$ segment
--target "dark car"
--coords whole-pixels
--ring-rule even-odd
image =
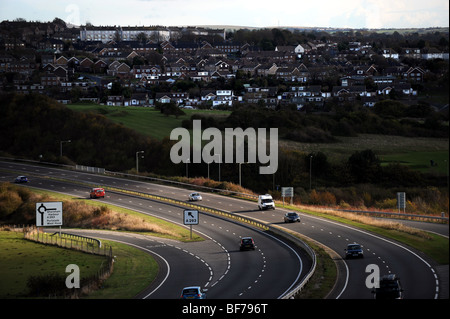
[[[294,212],[289,212],[284,215],[284,222],[300,222],[300,218],[298,214]]]
[[[353,244],[348,244],[347,248],[345,250],[346,254],[346,258],[363,258],[364,256],[363,251],[361,247],[361,245],[355,243]]]
[[[183,288],[181,295],[181,299],[206,299],[206,293],[198,286],[189,286],[191,287],[187,287]]]
[[[18,176],[17,178],[16,176],[15,183],[26,183],[28,182],[28,178],[25,176]]]
[[[379,283],[379,287],[372,291],[375,295],[375,299],[403,299],[403,289],[400,280],[397,275],[393,274],[382,276]]]
[[[255,250],[255,245],[253,239],[250,237],[245,237],[241,238],[240,246],[240,250],[249,250],[247,249]]]

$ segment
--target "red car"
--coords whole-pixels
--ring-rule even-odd
[[[102,188],[92,188],[90,192],[90,198],[104,198],[105,194],[105,190]]]

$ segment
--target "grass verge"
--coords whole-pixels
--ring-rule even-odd
[[[69,274],[65,272],[66,266],[73,263],[80,267],[80,274],[82,278],[94,275],[105,261],[104,257],[49,245],[41,244],[23,239],[23,233],[8,231],[0,231],[0,240],[1,244],[0,255],[1,262],[0,267],[0,298],[4,299],[13,298],[28,298],[27,280],[31,276],[40,276],[55,273],[65,278]],[[110,277],[105,281],[100,289],[92,292],[81,298],[94,299],[127,299],[132,298],[150,284],[155,278],[159,270],[157,263],[152,256],[136,248],[123,244],[111,241],[101,241],[111,246],[115,257],[114,270]]]

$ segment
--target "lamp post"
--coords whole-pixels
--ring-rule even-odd
[[[188,179],[188,164],[190,161],[190,160],[188,157],[186,160],[186,176]]]
[[[309,187],[311,191],[312,186],[311,185],[312,167],[312,160],[313,156],[311,153],[310,158],[310,171],[309,173],[310,181],[309,185],[310,183]]]
[[[239,185],[242,186],[241,183],[241,165],[243,164],[247,164],[247,162],[240,162],[239,165]]]
[[[138,160],[139,156],[137,155],[144,153],[144,151],[137,151],[136,154],[136,171],[138,175],[139,171],[139,167]],[[143,155],[142,158],[144,157]]]
[[[221,154],[214,154],[214,156],[219,156],[219,183],[221,181],[220,168],[221,158]]]
[[[207,176],[209,181],[210,176],[209,172],[210,173],[209,167],[210,163],[211,162],[207,162],[208,171],[207,169],[208,174]]]
[[[63,143],[70,143],[71,141],[72,140],[68,140],[66,141],[60,141],[60,157],[64,156],[63,155]]]

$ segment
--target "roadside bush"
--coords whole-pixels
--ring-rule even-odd
[[[4,190],[0,195],[0,218],[3,219],[9,218],[11,214],[13,214],[20,206],[23,202],[18,193],[11,190]]]
[[[29,290],[28,295],[35,297],[48,297],[61,296],[67,288],[65,284],[65,276],[54,273],[51,273],[43,275],[30,276],[27,281],[27,287]]]
[[[331,192],[325,191],[317,192],[316,190],[312,190],[309,197],[310,197],[310,203],[312,204],[324,206],[332,206],[336,205],[336,197]]]

